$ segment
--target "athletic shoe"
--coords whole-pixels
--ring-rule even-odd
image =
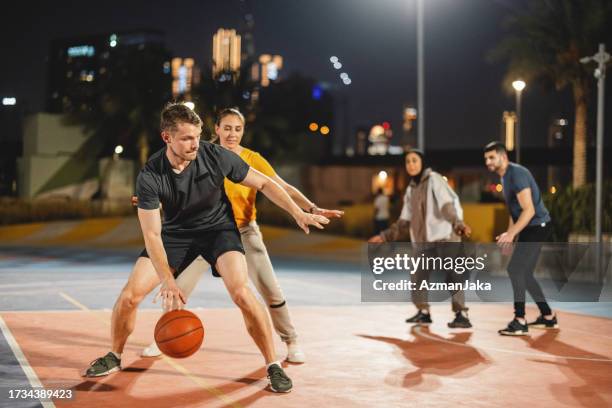
[[[551,319],[547,319],[542,315],[540,315],[536,320],[530,323],[528,323],[528,326],[532,328],[545,329],[558,329],[559,327],[556,315]]]
[[[500,335],[515,336],[524,336],[528,335],[528,327],[526,324],[522,324],[516,319],[514,319],[508,324],[507,328],[499,330],[498,332]]]
[[[162,355],[162,353],[159,349],[155,341],[141,351],[141,357],[158,357]]]
[[[305,354],[297,343],[291,343],[293,344],[287,346],[288,348],[288,352],[286,360],[289,362],[294,363],[300,363],[300,364],[305,362]]]
[[[292,387],[292,382],[290,378],[286,375],[282,367],[277,364],[273,364],[267,368],[269,383],[270,387],[273,392],[282,393],[287,393],[291,391]]]
[[[121,360],[116,357],[112,352],[110,352],[103,357],[97,359],[90,363],[90,367],[86,371],[84,375],[86,377],[99,377],[107,375],[121,370]]]
[[[465,316],[461,311],[455,314],[455,319],[447,324],[449,328],[471,328],[472,326],[471,322],[467,316],[467,311]]]
[[[407,319],[406,318],[406,323],[409,323],[423,325],[428,325],[432,323],[432,321],[431,317],[429,313],[423,313],[420,309],[415,315]]]

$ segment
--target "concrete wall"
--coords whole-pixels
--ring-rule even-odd
[[[134,161],[121,159],[104,158],[99,161],[99,172],[102,184],[102,193],[104,198],[111,199],[124,199],[128,200],[134,194],[135,178],[135,165]]]
[[[69,126],[63,123],[62,115],[57,115],[45,113],[39,113],[25,117],[24,124],[23,147],[23,156],[18,159],[18,188],[20,197],[25,198],[59,196],[77,199],[89,199],[97,189],[97,178],[96,163],[97,149],[87,147],[92,141],[91,136],[84,133],[80,126]]]
[[[370,202],[373,200],[372,189],[372,181],[379,171],[384,170],[389,174],[389,177],[396,177],[394,167],[383,167],[377,168],[365,166],[310,166],[303,169],[303,184],[311,199],[320,206],[336,206],[340,204],[353,204]]]
[[[24,133],[23,156],[50,156],[54,157],[69,156],[77,151],[90,136],[85,134],[80,126],[69,126],[63,123],[62,115],[43,113],[37,113],[26,117],[24,123]]]

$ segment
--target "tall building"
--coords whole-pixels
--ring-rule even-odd
[[[79,109],[86,109],[88,104],[95,93],[97,81],[104,75],[111,75],[111,62],[114,54],[127,49],[143,50],[148,47],[163,47],[164,34],[160,31],[154,30],[141,30],[126,32],[95,35],[53,40],[51,44],[48,62],[48,74],[46,104],[47,111],[51,113],[64,113]]]
[[[283,66],[283,60],[282,56],[278,55],[262,54],[259,58],[259,63],[254,63],[251,67],[251,78],[254,82],[258,82],[263,87],[268,87],[271,81],[275,81],[279,78],[280,72]]]
[[[184,58],[174,57],[171,62],[172,86],[172,94],[174,99],[182,99],[186,101],[191,101],[191,94],[193,87],[198,85],[200,74],[199,69],[195,64],[193,58]]]
[[[241,64],[241,36],[237,34],[235,29],[226,29],[220,28],[213,37],[213,62],[212,66],[213,78],[223,81],[236,77],[239,72]]]

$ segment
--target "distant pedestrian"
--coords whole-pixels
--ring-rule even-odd
[[[379,188],[376,195],[374,199],[374,230],[375,234],[378,234],[389,227],[389,223],[390,213],[389,209],[390,205],[390,200],[388,196],[384,194],[383,188]]]

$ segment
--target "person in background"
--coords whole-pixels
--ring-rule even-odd
[[[370,238],[369,243],[379,243],[405,240],[408,236],[414,248],[424,247],[424,256],[439,256],[438,249],[435,245],[422,245],[428,243],[461,242],[461,236],[470,236],[471,228],[463,222],[463,211],[457,195],[440,174],[425,167],[424,153],[417,149],[411,149],[405,155],[405,168],[409,178],[403,201],[403,206],[399,219],[387,229]],[[412,291],[412,300],[417,309],[417,314],[405,320],[408,323],[427,325],[432,323],[427,290],[420,290],[421,282],[426,279],[430,271],[420,268],[414,274],[412,279],[416,284],[416,289]],[[449,328],[468,328],[472,326],[467,314],[468,309],[465,305],[465,297],[462,289],[452,293],[452,309],[455,314],[455,319],[447,324]],[[453,271],[446,271],[446,279],[455,282],[458,275]]]
[[[382,231],[388,228],[389,224],[390,212],[389,213],[390,202],[389,197],[385,195],[383,189],[379,188],[375,197],[373,205],[374,205],[374,230],[375,234],[379,234]]]
[[[496,239],[499,246],[509,248],[516,239],[514,252],[507,268],[511,281],[514,294],[514,318],[507,327],[497,332],[502,335],[511,335],[515,336],[528,335],[528,328],[558,329],[558,321],[547,302],[540,286],[534,277],[534,271],[540,254],[542,243],[549,241],[552,231],[551,218],[544,204],[540,190],[531,173],[528,169],[520,165],[509,161],[506,148],[503,143],[495,141],[486,145],[484,149],[485,164],[489,171],[496,173],[501,177],[502,190],[510,215],[509,226],[506,232],[499,235]],[[525,300],[527,290],[540,310],[540,316],[533,322],[527,323],[525,317]]]

